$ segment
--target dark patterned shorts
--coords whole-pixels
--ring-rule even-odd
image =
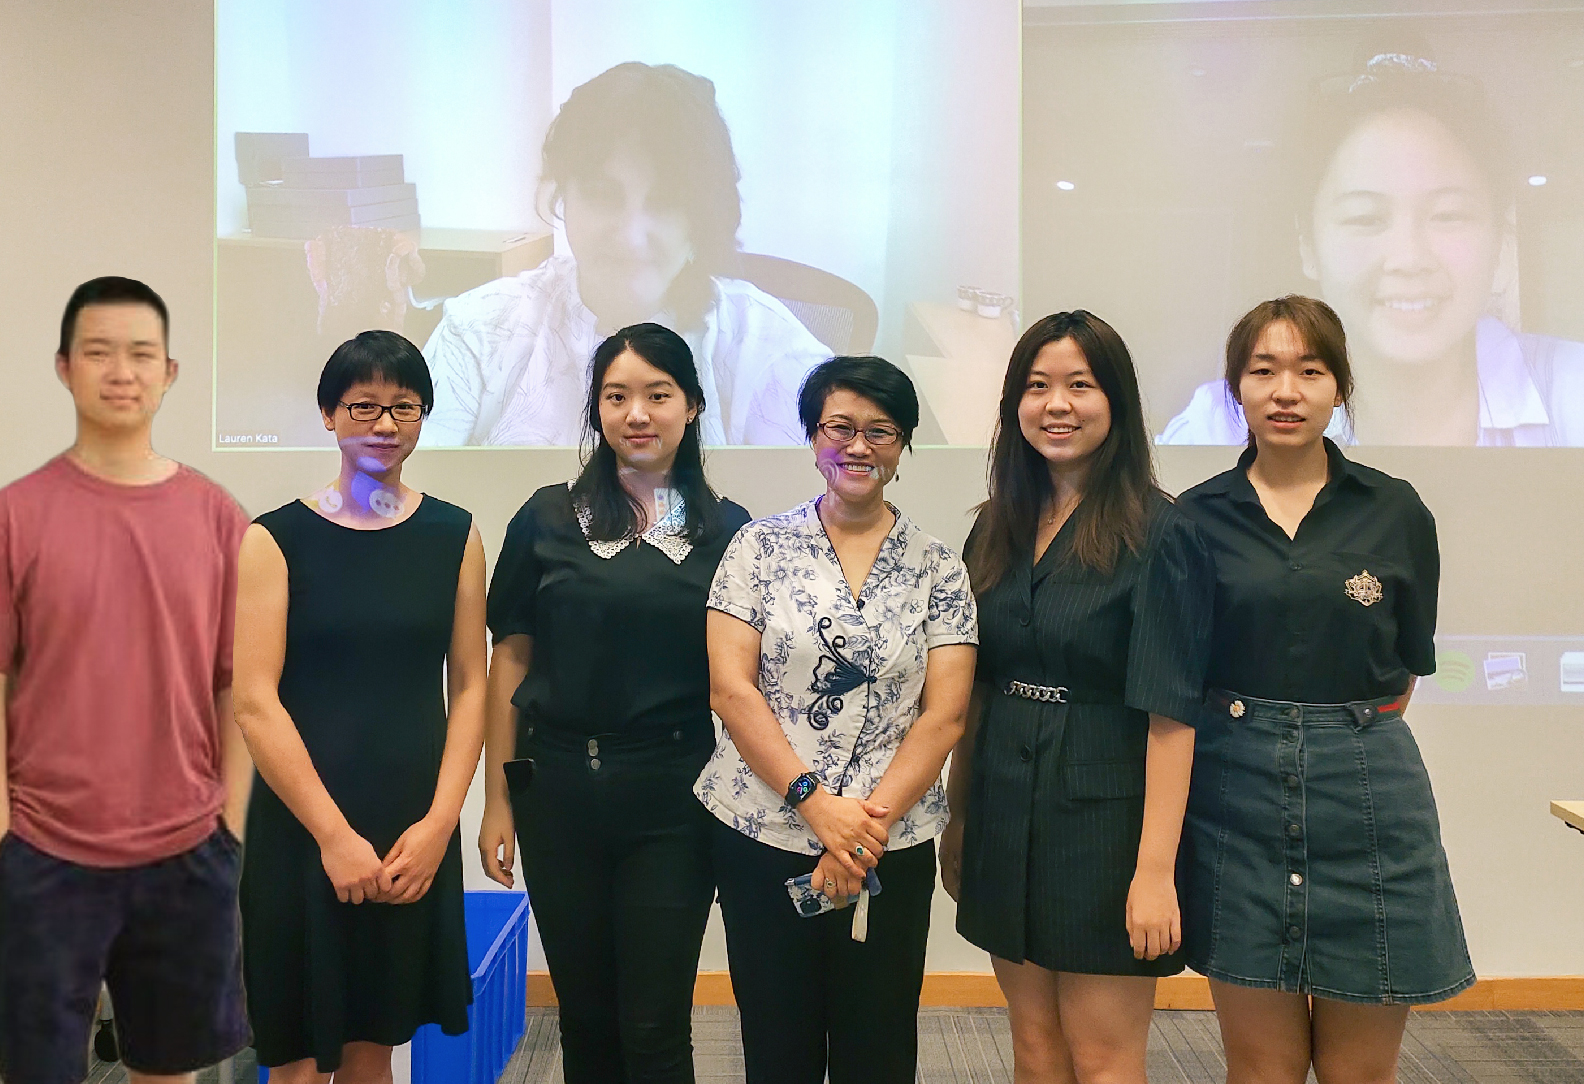
[[[127,1068],[146,1074],[181,1074],[223,1061],[249,1042],[241,979],[237,892],[241,844],[222,826],[209,837],[191,851],[146,865],[122,869],[90,868],[49,856],[10,833],[0,840],[0,1075],[7,1084],[78,1084],[87,1074],[87,1046],[102,981],[110,990],[122,1059]]]

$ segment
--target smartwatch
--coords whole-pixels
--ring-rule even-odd
[[[788,805],[795,808],[810,796],[819,786],[818,778],[809,773],[803,773],[792,780],[788,787],[785,798]]]

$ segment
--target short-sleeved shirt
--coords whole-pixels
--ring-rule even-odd
[[[1212,549],[1217,571],[1215,619],[1207,684],[1258,698],[1301,703],[1334,704],[1396,696],[1406,691],[1411,676],[1434,673],[1434,635],[1439,577],[1439,556],[1434,519],[1409,483],[1347,459],[1333,441],[1325,440],[1330,476],[1292,539],[1267,516],[1247,475],[1256,451],[1246,450],[1236,467],[1184,492],[1177,505],[1196,522]]]
[[[799,758],[829,791],[866,799],[879,783],[921,709],[928,651],[940,646],[977,643],[976,606],[961,557],[895,510],[896,521],[855,599],[820,520],[817,500],[747,525],[727,549],[714,579],[708,605],[752,625],[762,635],[758,687]],[[715,817],[751,838],[785,851],[817,855],[824,847],[799,813],[749,768],[726,732],[694,788],[699,798]],[[895,850],[930,840],[944,828],[949,812],[939,780],[891,829],[889,848]]]
[[[192,849],[211,833],[225,797],[216,695],[230,687],[237,559],[248,518],[226,490],[184,465],[163,482],[123,486],[89,474],[64,454],[0,491],[0,668],[10,677],[6,754],[13,831],[27,843],[57,858],[91,867],[122,868],[151,863]]]
[[[535,638],[530,669],[512,699],[524,719],[589,736],[649,730],[683,730],[690,748],[713,743],[705,630],[707,594],[718,563],[731,538],[750,516],[731,501],[720,501],[721,526],[700,541],[690,543],[683,533],[686,506],[679,502],[639,539],[606,541],[588,539],[586,511],[580,516],[567,483],[540,488],[512,518],[493,573],[488,600],[488,622],[496,643],[518,633]]]
[[[578,295],[576,261],[562,254],[529,271],[482,285],[447,302],[442,319],[423,350],[435,385],[435,407],[423,430],[423,445],[576,445],[581,441],[593,353],[602,339],[595,316]],[[797,391],[808,372],[831,354],[782,302],[742,279],[713,278],[714,299],[698,328],[677,327],[697,357],[700,382],[710,409],[701,416],[701,439],[707,444],[802,445],[806,439],[797,414]],[[662,312],[653,319],[670,327],[677,320]]]

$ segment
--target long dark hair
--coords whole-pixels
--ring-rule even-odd
[[[696,416],[686,427],[672,467],[671,484],[681,495],[686,507],[686,535],[695,543],[719,529],[722,521],[717,496],[705,479],[699,433],[700,419],[706,405],[691,351],[680,335],[658,324],[645,322],[623,328],[602,342],[594,354],[587,404],[584,465],[571,490],[574,503],[587,506],[591,514],[589,537],[601,540],[618,540],[636,535],[643,507],[619,479],[617,455],[604,436],[600,415],[600,393],[608,368],[619,355],[629,350],[676,382]]]
[[[1022,435],[1018,412],[1035,359],[1045,346],[1069,338],[1080,349],[1110,405],[1111,423],[1107,437],[1093,454],[1082,497],[1071,515],[1074,523],[1066,559],[1107,575],[1115,568],[1123,548],[1137,554],[1144,546],[1152,497],[1160,493],[1155,477],[1135,368],[1124,342],[1110,325],[1084,310],[1048,315],[1029,327],[1013,349],[1004,380],[989,467],[989,498],[977,508],[978,521],[965,557],[974,591],[982,593],[995,585],[1032,546],[1040,514],[1054,490],[1047,462]]]

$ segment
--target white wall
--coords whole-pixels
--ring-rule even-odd
[[[417,183],[420,209],[426,225],[510,230],[538,223],[533,197],[544,133],[553,114],[551,90],[551,0],[505,0],[439,4],[422,0],[220,0],[215,6],[215,49],[228,61],[216,68],[218,231],[229,235],[247,227],[245,196],[237,178],[232,136],[238,131],[307,132],[314,156],[403,153],[407,181]]]
[[[212,474],[257,514],[317,488],[334,474],[334,453],[209,450],[213,208],[211,10],[201,0],[171,0],[155,5],[110,5],[84,0],[0,4],[0,323],[7,331],[7,406],[0,432],[0,482],[32,469],[70,442],[72,409],[51,368],[59,310],[72,287],[95,274],[120,273],[145,278],[165,295],[173,310],[172,350],[183,363],[182,377],[166,402],[157,434],[161,449]],[[1584,717],[1568,708],[1474,709],[1425,704],[1411,716],[1431,772],[1476,967],[1485,975],[1584,974],[1584,942],[1573,936],[1584,887],[1584,841],[1547,816],[1546,799],[1584,794]],[[1444,563],[1442,628],[1446,632],[1578,633],[1584,621],[1577,539],[1584,536],[1584,452],[1400,450],[1360,452],[1360,458],[1413,481],[1439,520]],[[492,555],[517,504],[537,486],[568,477],[576,464],[568,453],[433,451],[414,457],[412,482],[473,510]],[[956,545],[967,531],[966,510],[983,492],[983,453],[965,449],[922,452],[906,459],[892,497],[929,531]],[[710,458],[714,482],[757,514],[783,509],[812,494],[819,482],[804,453],[725,449]],[[1162,479],[1174,492],[1227,466],[1232,449],[1162,449]],[[932,969],[984,969],[986,959],[950,932],[951,905],[939,897],[929,959]],[[707,947],[704,967],[725,966],[716,940]]]

